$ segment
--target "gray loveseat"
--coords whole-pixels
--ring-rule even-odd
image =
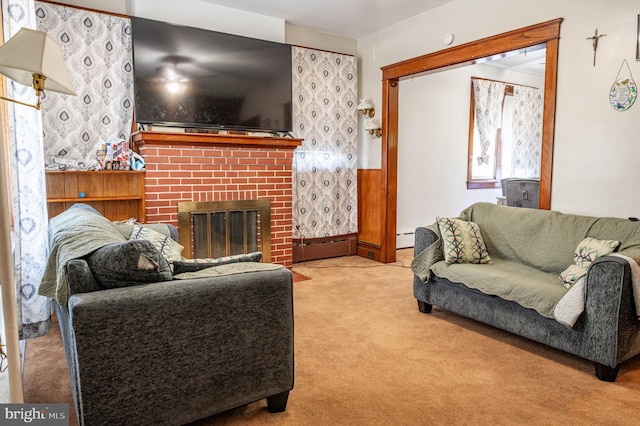
[[[636,305],[640,305],[633,295],[632,272],[633,260],[640,258],[640,223],[623,219],[590,217],[564,214],[552,211],[525,209],[482,203],[477,203],[461,212],[460,219],[478,224],[488,252],[494,261],[492,265],[478,264],[446,264],[438,254],[442,246],[437,226],[419,227],[416,231],[412,268],[415,274],[413,288],[420,312],[431,313],[433,305],[593,361],[597,377],[606,381],[615,381],[621,363],[640,353],[640,322]],[[621,242],[619,253],[600,257],[591,264],[584,280],[584,293],[578,301],[584,303],[584,309],[572,326],[561,323],[550,314],[555,307],[550,305],[546,311],[534,309],[530,298],[525,300],[518,292],[529,285],[535,287],[538,281],[563,299],[567,291],[557,275],[571,264],[575,248],[586,237],[617,240]],[[487,290],[485,284],[499,280],[511,287],[499,296]]]
[[[53,248],[58,243],[74,246],[73,233],[80,234],[86,243],[70,248],[52,249],[51,260],[39,291],[56,299],[63,293],[58,285],[60,278],[68,288],[66,296],[56,300],[55,305],[69,368],[74,403],[80,425],[174,425],[183,424],[265,398],[268,410],[274,412],[285,410],[294,375],[292,273],[286,268],[244,264],[243,272],[196,279],[174,279],[162,257],[148,251],[137,262],[146,265],[137,277],[148,282],[126,282],[131,276],[115,280],[105,289],[105,280],[96,272],[108,256],[96,257],[100,252],[128,244],[118,233],[121,227],[113,227],[111,236],[99,236],[110,230],[111,223],[92,209],[77,205],[51,220],[50,232]],[[122,265],[128,265],[127,256],[115,260]],[[177,240],[176,229],[168,226],[171,235]],[[157,267],[148,269],[148,260]],[[152,282],[154,274],[159,277],[158,282]],[[111,238],[117,241],[103,246]]]

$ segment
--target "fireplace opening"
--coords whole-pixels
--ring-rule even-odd
[[[233,255],[260,251],[263,255],[263,262],[271,262],[270,200],[266,199],[258,200],[244,200],[209,202],[178,202],[178,220],[179,242],[184,246],[183,255],[188,258],[215,258]]]

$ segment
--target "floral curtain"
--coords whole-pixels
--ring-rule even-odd
[[[543,104],[544,98],[543,91],[538,88],[514,85],[512,137],[513,144],[512,155],[512,167],[511,176],[518,177],[535,177],[540,176],[542,137]]]
[[[41,336],[47,333],[50,327],[50,319],[52,310],[50,299],[37,295],[37,290],[45,268],[48,255],[48,220],[44,171],[42,114],[33,108],[7,102],[7,106],[9,131],[13,214],[15,274],[19,338],[23,339]],[[2,6],[4,39],[8,40],[23,27],[36,28],[34,0],[2,0]],[[7,80],[7,93],[9,97],[29,103],[36,103],[36,98],[32,88]]]
[[[356,138],[357,118],[357,96],[356,57],[298,47],[293,47],[293,136],[304,139],[302,146],[296,149],[294,159],[293,212],[294,236],[302,238],[314,238],[349,234],[357,232],[357,142]]]
[[[47,32],[61,44],[72,82],[78,97],[55,93],[44,94],[43,102],[45,161],[47,165],[85,169],[99,168],[96,153],[103,143],[121,140],[129,140],[133,118],[133,74],[130,19],[126,18],[43,2],[36,2],[37,29]]]
[[[506,84],[502,82],[472,78],[474,94],[474,120],[478,133],[481,152],[476,157],[477,165],[489,164],[495,150],[496,129],[501,127],[502,115],[502,106]]]

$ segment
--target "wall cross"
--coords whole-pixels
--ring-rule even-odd
[[[588,40],[592,40],[593,42],[593,65],[595,68],[596,62],[596,53],[598,45],[598,42],[600,38],[606,36],[606,34],[602,34],[598,35],[598,31],[596,27],[594,36],[589,37],[585,38]]]

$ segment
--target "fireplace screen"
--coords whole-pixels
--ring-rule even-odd
[[[218,202],[184,202],[178,203],[178,219],[180,244],[184,246],[183,255],[188,258],[213,258],[260,251],[263,255],[263,262],[271,262],[270,245],[270,200],[259,200],[226,201]]]

